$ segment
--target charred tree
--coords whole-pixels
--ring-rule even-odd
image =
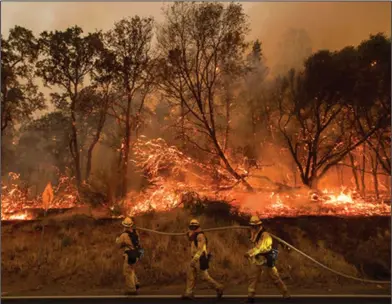
[[[105,34],[105,45],[112,58],[107,66],[107,70],[112,72],[114,88],[122,94],[110,103],[109,110],[110,115],[115,117],[121,131],[121,142],[119,162],[119,166],[121,189],[121,195],[126,197],[128,185],[128,171],[131,143],[131,138],[132,132],[136,132],[141,123],[141,116],[144,109],[144,104],[147,94],[150,92],[152,80],[149,71],[151,64],[151,42],[153,34],[153,18],[142,18],[136,16],[131,18],[123,19],[115,24],[114,28]]]
[[[365,181],[366,173],[366,152],[367,154],[366,144],[363,145],[362,163],[361,181],[362,188],[361,193],[362,196],[365,196],[366,194],[366,185]]]
[[[197,133],[204,135],[213,149],[203,147],[187,135],[187,141],[204,152],[218,156],[224,167],[236,180],[241,181],[249,190],[253,189],[248,182],[233,167],[225,153],[224,144],[225,135],[218,132],[221,128],[218,123],[218,117],[225,115],[219,111],[218,91],[223,87],[223,80],[225,75],[230,75],[234,78],[238,72],[242,70],[243,61],[241,57],[245,49],[245,35],[248,30],[245,17],[241,6],[236,4],[225,5],[218,3],[175,3],[168,8],[165,13],[165,22],[158,31],[158,48],[161,55],[159,69],[160,78],[159,85],[167,98],[178,101],[179,105],[183,102],[190,116],[188,120],[193,126]]]
[[[297,166],[303,183],[311,188],[317,188],[317,181],[325,175],[329,169],[338,164],[346,155],[365,142],[380,129],[387,119],[388,115],[384,112],[378,111],[377,118],[371,126],[361,134],[355,131],[358,120],[359,110],[358,102],[353,104],[352,99],[356,98],[353,93],[358,85],[351,75],[359,74],[363,71],[357,69],[357,50],[353,48],[347,48],[335,53],[331,53],[327,51],[320,51],[308,59],[305,63],[305,71],[298,73],[291,71],[288,76],[280,80],[281,89],[275,96],[279,109],[279,118],[278,127]]]
[[[356,163],[356,161],[352,152],[351,152],[349,153],[348,153],[351,165],[352,171],[353,177],[354,175],[356,190],[359,191],[360,191],[359,180],[357,171],[358,167]]]

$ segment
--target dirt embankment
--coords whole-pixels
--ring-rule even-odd
[[[39,222],[2,223],[2,290],[9,291],[27,290],[47,286],[40,290],[45,294],[45,289],[59,287],[62,294],[106,289],[115,290],[121,288],[123,283],[121,250],[116,247],[114,240],[122,231],[120,220],[96,220],[81,215],[68,218],[47,221],[41,243],[42,227]],[[297,218],[277,218],[264,221],[265,225],[270,231],[326,265],[346,274],[380,280],[389,280],[391,266],[390,217],[355,218],[315,217],[301,217]],[[142,242],[145,249],[145,255],[137,267],[137,273],[142,284],[147,288],[154,286],[176,286],[184,283],[186,269],[189,262],[189,245],[185,237],[172,237],[146,233],[141,233]],[[249,246],[247,231],[229,230],[221,232],[211,232],[207,234],[213,258],[210,273],[228,286],[245,286],[247,281],[247,263],[243,256]],[[358,284],[361,289],[366,285],[339,277],[318,267],[295,252],[281,247],[277,266],[286,283],[293,288],[332,288],[333,286]],[[181,232],[186,230],[189,219],[193,216],[187,210],[179,209],[164,213],[146,214],[135,219],[138,226],[171,232]],[[205,211],[199,218],[204,228],[247,223],[244,217]],[[273,287],[268,280],[261,285],[266,288]],[[389,288],[384,285],[379,291],[385,294],[385,288]]]

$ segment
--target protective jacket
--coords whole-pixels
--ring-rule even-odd
[[[267,266],[272,267],[274,266],[274,263],[277,257],[277,250],[276,245],[271,236],[262,226],[256,233],[252,232],[250,239],[254,247],[248,251],[248,254],[252,263],[258,265],[262,265],[267,264]]]
[[[198,260],[203,254],[203,253],[208,254],[207,249],[207,238],[206,238],[204,233],[199,229],[195,230],[197,231],[190,231],[188,234],[189,239],[191,243],[191,253],[192,257],[194,260]]]
[[[187,298],[192,297],[196,282],[196,279],[198,275],[212,288],[216,290],[219,297],[222,295],[223,286],[212,278],[209,274],[208,270],[209,266],[210,255],[207,250],[207,239],[204,233],[203,233],[199,227],[198,229],[189,231],[188,236],[190,242],[192,259],[190,265],[187,275],[187,284],[186,291],[184,296]]]
[[[134,229],[131,230],[129,229],[125,230],[124,230],[122,234],[117,238],[116,239],[116,243],[120,245],[120,248],[124,248],[124,251],[137,249],[140,247],[139,240],[139,236],[138,232]]]
[[[120,248],[124,248],[124,254],[127,254],[128,258],[128,264],[132,264],[136,263],[137,259],[141,258],[142,253],[143,255],[143,250],[140,245],[138,232],[134,229],[128,230],[130,229],[126,229],[116,240],[116,243],[120,245]]]

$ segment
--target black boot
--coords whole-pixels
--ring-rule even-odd
[[[216,292],[217,298],[218,300],[222,298],[223,294],[223,288],[219,288],[221,289],[217,289]]]
[[[136,291],[129,291],[125,292],[125,295],[128,295],[133,296],[138,295],[138,292]]]
[[[195,300],[195,298],[193,294],[184,294],[183,296],[182,294],[182,299],[185,300]]]

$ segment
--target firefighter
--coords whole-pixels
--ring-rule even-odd
[[[215,289],[218,299],[222,298],[223,292],[223,286],[217,282],[210,276],[208,272],[209,266],[209,261],[211,256],[207,250],[207,239],[205,235],[202,231],[199,222],[195,219],[190,220],[188,236],[191,247],[191,251],[192,259],[188,270],[187,277],[187,282],[185,294],[183,295],[183,299],[194,299],[194,290],[196,283],[197,276],[200,275],[203,280],[206,281],[210,288]]]
[[[262,272],[263,266],[267,266],[267,272],[274,284],[281,292],[284,298],[289,298],[290,296],[286,286],[280,277],[277,268],[274,266],[277,259],[278,252],[277,247],[270,234],[266,231],[262,225],[262,221],[256,216],[252,216],[250,220],[251,232],[250,239],[254,247],[248,251],[245,256],[251,262],[251,271],[249,279],[248,292],[248,298],[246,303],[254,303],[254,299],[256,291],[256,287]]]
[[[137,277],[135,273],[135,265],[138,260],[142,257],[144,252],[140,245],[138,232],[134,228],[134,223],[132,219],[126,216],[122,223],[124,230],[120,236],[116,238],[116,243],[120,245],[120,248],[124,248],[124,253],[123,274],[125,278],[125,285],[126,283],[125,294],[128,295],[137,295],[137,291],[140,285]]]

